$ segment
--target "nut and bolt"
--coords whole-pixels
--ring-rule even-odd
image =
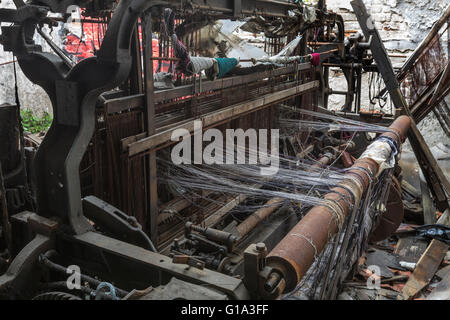
[[[266,248],[266,245],[263,243],[257,243],[256,246],[256,250],[259,252],[264,252]]]

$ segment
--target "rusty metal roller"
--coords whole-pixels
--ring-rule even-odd
[[[323,198],[327,200],[326,205],[313,207],[268,255],[266,264],[279,272],[286,282],[285,292],[291,292],[300,281],[317,257],[322,251],[329,239],[336,233],[353,206],[358,205],[371,180],[384,169],[380,165],[380,157],[387,161],[392,151],[387,154],[386,149],[377,154],[375,141],[367,149],[369,155],[375,151],[375,160],[367,156],[359,158],[346,173],[344,179],[339,186],[334,188]],[[387,132],[381,135],[394,139],[400,146],[403,142],[411,124],[411,119],[406,116],[401,116],[394,121]]]

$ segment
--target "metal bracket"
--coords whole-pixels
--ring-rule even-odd
[[[131,243],[149,250],[156,252],[156,249],[150,239],[144,232],[141,226],[134,217],[128,215],[104,201],[94,196],[89,196],[82,199],[84,216],[96,223],[101,229],[105,231],[114,238]]]
[[[284,289],[284,279],[279,278],[277,281],[273,282],[273,287],[268,288],[267,283],[271,282],[271,278],[274,274],[278,274],[274,269],[265,265],[265,258],[267,254],[267,249],[264,243],[259,243],[257,244],[251,244],[244,252],[244,283],[246,287],[252,294],[252,299],[274,299],[280,296]]]

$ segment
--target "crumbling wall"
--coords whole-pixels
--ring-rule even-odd
[[[364,3],[371,14],[377,28],[378,29],[387,49],[391,51],[408,52],[415,49],[418,45],[428,33],[435,21],[440,18],[444,10],[449,4],[448,0],[365,0]],[[359,25],[351,7],[350,1],[336,0],[327,0],[327,8],[342,15],[345,21],[347,30],[360,30]]]
[[[41,114],[45,111],[52,112],[50,100],[44,90],[27,79],[20,69],[19,65],[16,63],[19,100],[22,108],[29,108],[36,112],[36,114]],[[15,104],[15,96],[14,83],[15,85],[14,73],[13,56],[12,52],[4,52],[3,46],[0,46],[0,103],[8,103]],[[0,3],[0,8],[15,8],[14,4],[12,0],[2,0]],[[36,44],[41,45],[45,51],[51,50],[42,38],[35,36]],[[59,43],[60,39],[55,29],[52,35],[55,43]],[[8,24],[2,23],[3,26]]]

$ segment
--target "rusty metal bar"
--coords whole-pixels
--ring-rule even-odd
[[[144,86],[143,83],[142,71],[143,69],[141,59],[141,46],[139,36],[139,26],[140,25],[136,24],[132,38],[131,43],[131,51],[133,56],[132,65],[132,69],[130,75],[130,93],[135,94],[142,94]]]
[[[366,39],[372,38],[371,47],[372,54],[389,92],[392,101],[395,107],[401,110],[403,114],[409,116],[413,119],[411,112],[403,95],[400,90],[399,83],[393,69],[392,64],[387,55],[385,47],[376,28],[369,28],[367,23],[371,18],[362,0],[353,0],[351,3],[363,32]],[[449,205],[446,193],[450,193],[450,184],[437,162],[416,125],[415,121],[412,119],[411,128],[408,137],[414,152],[431,190],[438,209],[442,211],[448,208]]]
[[[12,60],[14,61],[3,62],[5,63],[0,63],[0,67],[1,66],[9,64],[15,63],[18,61],[16,60]]]
[[[433,94],[429,103],[430,106],[433,106],[436,102],[438,98],[440,93],[444,87],[448,85],[448,79],[450,71],[450,62],[448,62],[446,67],[445,68],[437,85],[436,89],[435,89]]]
[[[264,207],[259,209],[245,220],[239,224],[236,228],[241,238],[242,238],[255,228],[258,224],[268,217],[278,209],[283,204],[284,200],[278,197],[274,197],[265,203]],[[334,158],[331,154],[326,154],[316,161],[319,161],[311,167],[317,168],[325,166],[329,164]]]
[[[338,230],[340,221],[344,221],[345,216],[350,212],[352,206],[357,205],[368,187],[370,182],[375,176],[379,169],[379,164],[370,158],[359,158],[346,173],[346,177],[339,185],[343,187],[334,187],[324,198],[330,206],[317,206],[311,209],[302,219],[270,253],[267,258],[267,265],[277,270],[282,276],[286,282],[285,293],[293,290],[313,263],[315,259],[321,252],[329,240]],[[401,116],[389,127],[390,131],[381,135],[394,139],[400,145],[404,141],[411,124],[411,119],[406,116]],[[340,219],[336,218],[341,215]]]

